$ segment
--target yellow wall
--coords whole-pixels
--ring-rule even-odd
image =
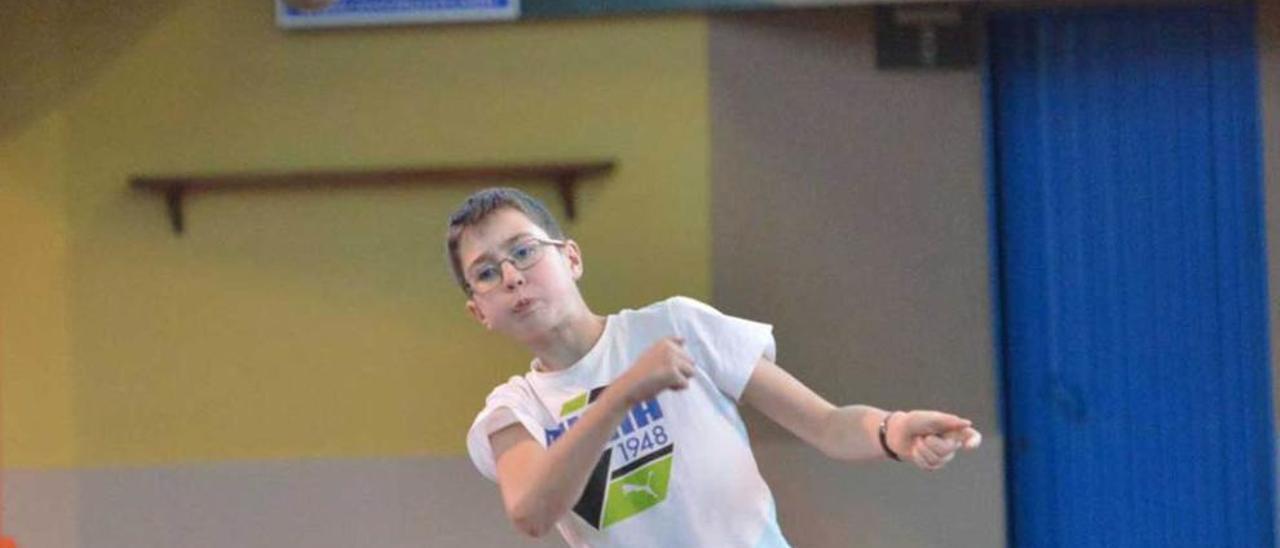
[[[0,20],[0,418],[0,441],[6,466],[69,466],[75,462],[75,424],[68,322],[68,239],[63,147],[67,119],[53,107],[65,88],[61,34],[62,10],[55,3],[19,3]]]
[[[599,313],[642,304],[673,294],[709,295],[708,150],[705,25],[700,17],[591,20],[491,25],[287,32],[275,29],[269,2],[196,0],[137,4],[129,14],[68,13],[61,31],[68,85],[43,124],[29,123],[34,145],[4,133],[3,153],[40,160],[30,175],[59,198],[44,214],[20,202],[26,221],[4,215],[0,229],[21,224],[42,246],[19,248],[6,236],[3,250],[22,249],[38,268],[0,270],[5,309],[30,284],[50,297],[37,303],[19,301],[18,313],[41,316],[37,334],[10,334],[31,349],[5,359],[5,451],[14,466],[85,466],[250,458],[462,453],[465,430],[490,387],[526,367],[526,353],[469,321],[441,253],[444,218],[476,185],[196,195],[188,200],[186,235],[171,234],[161,199],[126,189],[129,175],[550,160],[607,157],[621,162],[614,175],[581,188],[579,221],[565,227],[583,246],[588,265],[582,291]],[[559,212],[554,193],[535,185],[534,193]],[[15,436],[47,429],[44,446]],[[81,46],[109,42],[110,57]],[[39,390],[54,397],[23,400],[17,395]],[[45,370],[45,356],[63,366]]]
[[[4,418],[2,439],[5,463],[14,466],[48,465],[65,466],[74,462],[75,435],[67,322],[67,260],[65,200],[61,188],[59,143],[65,126],[62,116],[55,114],[36,121],[26,130],[0,143],[0,405]]]

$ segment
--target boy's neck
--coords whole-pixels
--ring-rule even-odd
[[[563,370],[575,364],[591,350],[603,334],[607,321],[605,317],[597,315],[586,309],[584,313],[576,315],[572,320],[552,329],[542,337],[527,343],[537,360],[536,367],[539,371],[549,372]]]

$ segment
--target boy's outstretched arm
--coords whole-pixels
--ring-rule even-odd
[[[507,514],[518,530],[527,535],[537,537],[543,535],[568,511],[581,495],[602,450],[631,408],[665,390],[681,390],[687,387],[694,370],[692,359],[683,348],[684,340],[671,336],[651,346],[626,373],[613,382],[583,414],[581,419],[546,450],[519,424],[510,425],[490,435],[490,441],[496,463],[498,482]]]
[[[889,413],[878,408],[862,405],[835,407],[767,358],[760,358],[743,392],[741,399],[831,458],[855,461],[881,460],[887,457],[879,442],[879,427]],[[889,418],[886,440],[890,448],[903,459],[925,469],[939,469],[951,460],[960,449],[977,449],[982,437],[968,420],[950,414],[933,411],[894,412]]]

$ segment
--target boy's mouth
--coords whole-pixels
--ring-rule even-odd
[[[512,309],[515,314],[520,314],[526,311],[530,306],[533,302],[532,299],[526,298],[522,298],[516,302]]]

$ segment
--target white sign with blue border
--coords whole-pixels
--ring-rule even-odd
[[[519,15],[519,0],[275,0],[276,5],[277,25],[283,28],[327,27],[455,22],[516,19]]]

